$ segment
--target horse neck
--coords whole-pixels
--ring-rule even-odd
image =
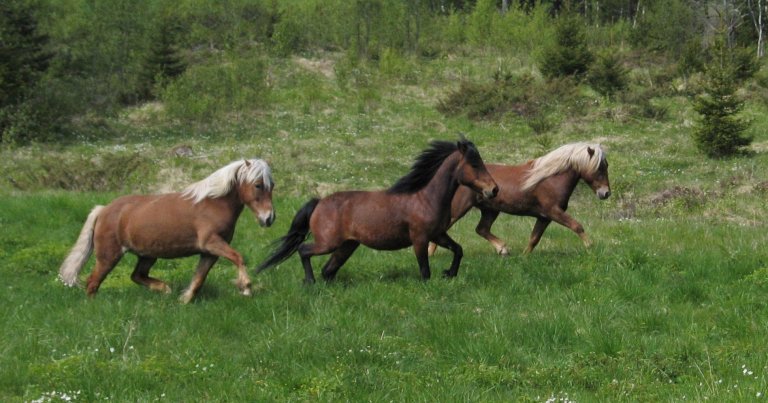
[[[564,185],[564,189],[566,192],[568,198],[573,192],[578,182],[582,177],[581,173],[577,170],[571,167],[556,175],[563,178]]]
[[[237,219],[244,208],[244,204],[240,198],[239,191],[239,186],[235,185],[226,195],[213,199],[208,199],[215,201],[219,204],[226,207],[231,211],[233,215],[233,219]]]
[[[455,173],[459,160],[459,153],[455,152],[445,159],[433,177],[429,182],[419,193],[433,206],[447,206],[446,210],[449,214],[451,202],[455,194],[459,187],[459,183]]]

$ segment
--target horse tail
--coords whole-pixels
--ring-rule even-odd
[[[93,249],[93,240],[95,224],[104,206],[96,205],[89,214],[84,224],[77,241],[59,269],[59,279],[66,285],[71,287],[77,285],[78,281],[77,277],[79,273],[91,254]]]
[[[309,233],[309,220],[319,201],[317,198],[313,198],[304,205],[296,214],[292,222],[288,233],[274,242],[275,249],[267,259],[256,268],[256,274],[268,268],[276,265],[282,262],[295,253],[299,247],[306,239]]]

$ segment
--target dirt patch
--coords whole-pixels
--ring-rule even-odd
[[[661,207],[674,202],[679,202],[686,208],[691,208],[703,205],[708,199],[712,196],[701,190],[696,188],[690,188],[679,186],[675,186],[675,187],[661,191],[651,196],[650,200],[650,204],[656,207]]]
[[[157,176],[158,182],[151,190],[155,193],[163,193],[178,192],[184,189],[188,185],[192,183],[191,179],[187,176],[183,170],[179,168],[164,168],[158,172]]]
[[[293,58],[294,63],[307,70],[315,73],[319,73],[329,79],[335,78],[335,72],[334,68],[335,64],[334,60],[326,59],[312,60],[297,56]]]

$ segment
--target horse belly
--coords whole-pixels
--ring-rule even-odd
[[[122,213],[120,220],[122,231],[120,231],[121,243],[124,248],[138,255],[162,258],[174,258],[194,255],[200,252],[197,245],[197,232],[188,217],[182,217],[169,211],[158,213],[157,209],[143,208],[128,209]]]
[[[402,221],[396,212],[389,212],[377,211],[365,214],[355,214],[354,222],[350,227],[350,238],[354,239],[371,248],[379,250],[395,250],[405,248],[412,244],[407,223]]]

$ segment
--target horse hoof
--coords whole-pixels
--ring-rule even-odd
[[[503,248],[497,253],[503,257],[507,257],[509,256],[509,252],[507,248]]]
[[[194,295],[188,295],[186,292],[179,297],[179,301],[183,304],[187,304],[191,302],[194,297]]]
[[[452,273],[450,270],[447,270],[443,271],[443,277],[446,278],[451,278],[456,277],[457,274],[456,273]]]
[[[247,297],[251,297],[252,296],[252,292],[250,288],[246,288],[248,289],[241,290],[240,294]]]

